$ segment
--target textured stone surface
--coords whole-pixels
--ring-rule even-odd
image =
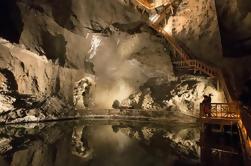
[[[216,90],[214,85],[213,85],[211,80],[205,79],[207,78],[197,76],[197,77],[189,75],[185,75],[174,81],[168,81],[164,79],[158,78],[149,79],[145,84],[141,86],[139,91],[129,96],[129,98],[122,101],[122,106],[131,107],[136,109],[155,110],[179,111],[185,114],[195,116],[199,116],[199,104],[203,99],[203,95],[211,93],[215,96],[212,97],[212,102],[224,102],[223,94]]]
[[[251,25],[251,2],[248,0],[243,0],[231,1],[224,0],[220,1],[215,1],[217,10],[218,11],[219,25],[221,31],[222,43],[223,46],[224,56],[230,57],[234,57],[249,56],[251,55],[251,38],[250,40],[251,32],[250,33]]]
[[[211,62],[218,58],[222,56],[221,41],[218,25],[217,15],[214,1],[202,0],[182,0],[180,1],[174,1],[173,5],[174,11],[173,15],[170,14],[167,20],[167,24],[165,30],[175,37],[181,45],[189,55],[197,58]]]
[[[110,108],[115,99],[120,101],[141,90],[140,87],[150,79],[157,77],[170,82],[176,79],[174,74],[170,56],[172,51],[165,41],[146,25],[139,12],[132,7],[131,1],[111,0],[69,0],[62,2],[58,0],[47,1],[47,0],[36,1],[20,0],[16,4],[10,1],[4,5],[12,6],[1,13],[6,12],[7,17],[13,22],[9,31],[3,28],[4,37],[20,44],[12,44],[2,38],[0,42],[0,68],[9,71],[17,85],[13,85],[17,93],[40,97],[56,96],[72,104],[73,100],[73,85],[88,74],[93,75],[95,82],[95,89],[92,94],[97,107],[102,108]],[[214,3],[214,1],[200,0],[174,0],[172,4],[173,13],[168,16],[166,30],[172,34],[189,54],[208,63],[221,67],[228,72],[228,80],[232,83],[233,89],[238,92],[251,72],[249,66],[251,60],[248,56],[236,59],[227,58],[222,55],[221,42],[228,33],[222,31],[222,26],[228,28],[233,24],[241,24],[240,28],[235,30],[234,34],[244,37],[249,27],[249,13],[250,9],[244,5],[249,3],[245,0],[240,0],[232,5],[225,1]],[[149,109],[154,105],[160,105],[148,93],[142,103]],[[224,25],[223,19],[237,12],[232,22],[229,17]],[[8,36],[9,32],[16,34],[15,38]],[[22,117],[22,111],[18,111],[17,116]],[[11,26],[7,21],[3,26]],[[11,102],[9,106],[3,106],[12,109]],[[14,104],[15,96],[11,96]],[[227,9],[232,9],[225,15]],[[7,99],[0,96],[2,101]],[[159,87],[157,83],[152,86]],[[171,97],[168,93],[164,95]],[[16,12],[11,12],[14,8]],[[233,68],[238,64],[238,68]],[[162,98],[160,94],[157,98]],[[15,16],[16,20],[11,19]],[[218,24],[220,22],[220,30]]]

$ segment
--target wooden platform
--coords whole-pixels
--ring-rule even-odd
[[[206,124],[211,124],[226,125],[235,125],[237,124],[239,119],[233,118],[215,118],[205,117],[201,117],[200,120],[201,123]]]

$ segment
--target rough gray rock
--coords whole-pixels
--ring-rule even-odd
[[[72,112],[73,108],[70,107],[56,96],[45,97],[43,96],[39,97],[28,95],[23,95],[17,92],[17,90],[13,84],[11,78],[14,78],[14,75],[8,75],[8,72],[2,70],[0,74],[1,83],[0,88],[1,89],[0,96],[0,123],[5,123],[3,124],[10,123],[31,122],[35,122],[50,119],[54,119],[67,116],[73,116],[75,112]]]
[[[199,106],[203,98],[203,95],[211,93],[215,96],[212,97],[212,102],[224,102],[224,98],[222,92],[220,92],[215,89],[215,85],[212,85],[213,81],[203,77],[187,75],[183,75],[185,76],[180,77],[176,80],[168,81],[162,78],[151,78],[145,83],[141,86],[139,91],[131,95],[127,99],[123,100],[121,105],[124,106],[137,109],[152,110],[160,110],[179,111],[185,114],[195,116],[199,116]]]

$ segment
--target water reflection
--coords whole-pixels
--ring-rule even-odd
[[[177,124],[164,122],[162,123],[138,122],[132,121],[127,122],[119,121],[100,121],[77,121],[54,123],[41,124],[32,126],[28,125],[16,126],[5,126],[0,128],[0,150],[1,156],[0,161],[0,165],[26,166],[99,166],[156,166],[189,165],[200,165],[200,152],[204,152],[199,148],[200,131],[197,124]]]

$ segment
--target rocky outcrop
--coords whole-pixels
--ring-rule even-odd
[[[89,108],[94,106],[93,99],[92,95],[95,84],[94,80],[90,77],[86,77],[75,83],[73,93],[73,103],[76,109],[80,109]]]
[[[6,70],[13,75],[13,78],[16,83],[16,87],[17,92],[24,94],[35,95],[45,95],[49,96],[54,94],[58,94],[65,98],[68,102],[73,97],[70,95],[72,92],[73,86],[72,82],[76,81],[81,78],[84,74],[84,72],[80,70],[73,69],[60,67],[60,66],[55,64],[50,61],[44,56],[40,56],[34,53],[29,51],[26,49],[16,45],[14,45],[3,39],[1,39],[0,52],[0,68]]]
[[[0,84],[0,123],[12,123],[32,121],[41,121],[47,119],[53,119],[70,115],[69,112],[72,108],[62,101],[69,101],[73,96],[69,95],[72,91],[73,87],[71,77],[78,77],[73,75],[77,71],[57,66],[43,58],[19,46],[12,44],[5,40],[0,39],[1,44],[0,55]],[[64,98],[64,96],[68,96],[68,98]],[[81,71],[77,72],[81,74]],[[68,81],[66,81],[66,76]]]
[[[212,102],[223,102],[224,100],[222,93],[215,89],[215,85],[212,84],[212,79],[211,81],[203,77],[198,77],[200,76],[195,77],[190,75],[185,75],[174,81],[168,81],[164,79],[159,78],[155,78],[149,79],[146,83],[141,86],[139,91],[134,94],[130,95],[129,98],[122,101],[121,105],[125,107],[133,108],[137,109],[154,110],[160,110],[179,111],[185,114],[194,116],[198,116],[199,114],[200,103],[203,99],[203,95],[211,93],[215,96],[212,97]]]

